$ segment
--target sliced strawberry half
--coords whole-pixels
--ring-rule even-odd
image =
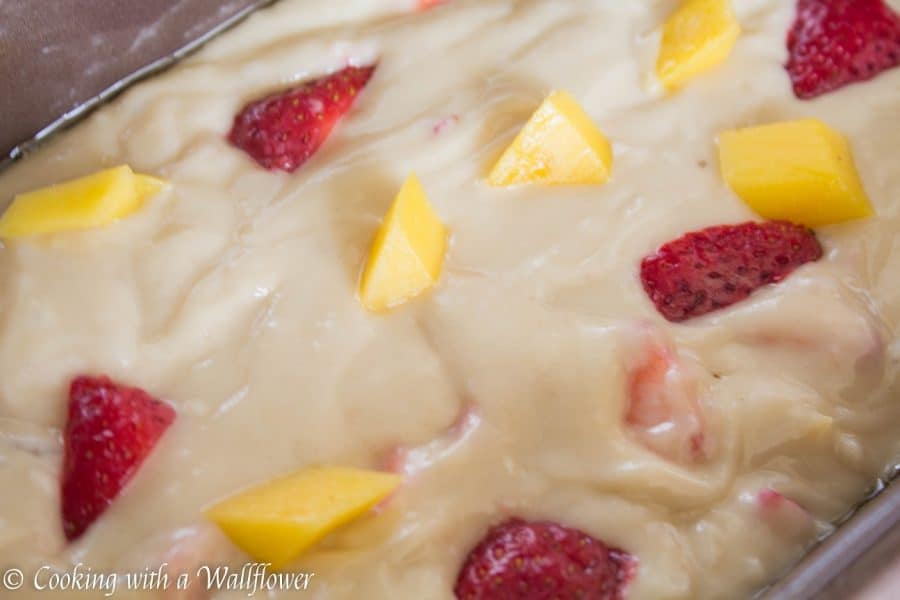
[[[337,123],[351,108],[360,92],[366,85],[374,72],[375,66],[356,67],[350,66],[339,71],[318,79],[306,82],[292,89],[262,98],[247,105],[236,116],[228,139],[232,144],[245,152],[266,169],[293,172],[308,160],[327,139]]]
[[[581,531],[550,522],[528,522],[518,519],[513,519],[491,529],[480,543],[472,550],[459,574],[455,589],[456,597],[461,600],[618,600],[623,599],[628,582],[634,577],[638,562],[626,552],[613,548]]]
[[[154,398],[142,390],[119,385],[106,377],[78,377],[71,383],[67,422],[64,431],[64,460],[62,472],[61,494],[63,527],[66,538],[71,541],[77,539],[112,503],[131,479],[176,417],[172,407]]]
[[[814,533],[816,526],[815,519],[812,514],[795,501],[770,488],[763,488],[757,493],[756,500],[759,515],[766,524],[779,535],[787,537],[809,537]]]
[[[646,257],[641,263],[641,281],[646,292],[660,313],[669,321],[680,322],[729,306],[746,298],[759,288],[782,281],[799,266],[820,259],[824,252],[811,230],[786,222],[751,223],[718,226],[687,234],[662,246],[656,254]]]
[[[791,79],[796,97],[803,99],[811,99],[852,83],[870,80],[884,71],[900,65],[900,16],[882,0],[799,0],[797,4],[797,17],[789,33],[787,42],[789,57],[786,67]]]
[[[663,457],[682,464],[698,463],[709,457],[713,444],[712,435],[707,432],[696,379],[659,330],[648,327],[642,327],[629,334],[629,340],[636,346],[635,351],[629,352],[626,365],[626,402],[625,425],[643,446]]]

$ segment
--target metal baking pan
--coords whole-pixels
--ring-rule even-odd
[[[0,95],[0,168],[28,153],[29,149],[57,130],[67,127],[135,82],[169,66],[273,0],[118,0],[112,3],[83,0],[63,2],[36,2],[32,0],[0,0],[0,79],[4,93]],[[778,581],[757,595],[758,600],[846,600],[853,598],[872,600],[900,598],[900,486],[878,482],[868,499],[844,519],[834,533],[813,547],[809,553]]]
[[[779,581],[760,593],[760,600],[849,600],[855,598],[862,600],[893,600],[900,597],[900,492],[900,483],[884,483],[879,481],[867,499],[842,519],[835,531],[817,545]]]
[[[275,0],[119,0],[102,2],[97,0],[68,0],[64,2],[38,2],[34,0],[0,0],[0,157],[0,168],[19,157],[50,134],[72,123],[134,83],[173,64],[215,36],[238,23],[252,12]]]

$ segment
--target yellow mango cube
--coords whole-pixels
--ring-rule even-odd
[[[401,482],[401,477],[393,474],[340,467],[313,467],[239,493],[217,504],[206,511],[206,515],[238,546],[257,561],[271,564],[274,569],[281,568],[328,534],[364,514],[395,491]]]
[[[551,184],[603,184],[610,178],[613,159],[612,149],[610,143],[574,98],[566,91],[553,91],[533,115],[490,172],[488,182],[494,186],[507,186],[530,183]]]
[[[166,185],[163,181],[149,176],[135,174],[129,166],[119,166],[77,179],[34,191],[18,195],[0,219],[0,238],[13,238],[104,226],[124,217],[137,210],[145,199],[160,192]]]
[[[686,0],[664,25],[656,70],[658,79],[670,91],[682,86],[689,80],[714,68],[727,60],[740,34],[741,28],[732,8],[730,0]]]
[[[774,220],[786,220],[811,227],[815,227],[870,216],[873,211],[856,169],[849,143],[843,136],[818,119],[808,119],[728,131],[721,134],[719,142],[721,167],[724,179],[743,201],[762,217]]]
[[[369,311],[380,312],[404,303],[431,288],[438,280],[441,274],[448,236],[447,229],[434,212],[416,175],[410,175],[406,181],[387,214],[374,240],[360,284],[359,295],[362,303]]]

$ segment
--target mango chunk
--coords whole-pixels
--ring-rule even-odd
[[[163,181],[149,176],[135,174],[129,166],[119,166],[77,179],[18,195],[0,219],[0,238],[14,238],[96,227],[107,225],[136,211],[145,199],[160,192],[167,184]]]
[[[206,515],[238,546],[257,561],[271,563],[274,569],[281,568],[328,534],[364,514],[395,491],[402,479],[399,475],[348,468],[323,466],[310,468],[239,493],[219,503],[206,511]]]
[[[764,218],[790,221],[810,227],[815,227],[870,216],[873,211],[856,169],[849,143],[843,136],[819,120],[808,119],[728,131],[720,135],[720,161],[724,179],[743,201]]]
[[[741,28],[732,8],[730,0],[686,0],[675,13],[664,23],[656,70],[658,79],[670,91],[681,87],[689,80],[714,68],[727,60],[741,32]]]
[[[610,143],[572,96],[566,91],[554,91],[548,96],[494,166],[488,177],[489,183],[494,186],[507,186],[530,183],[553,184],[603,184],[610,178],[613,159],[612,149]]]
[[[437,282],[441,274],[447,243],[448,231],[433,210],[417,177],[413,174],[407,179],[386,216],[374,240],[360,284],[359,295],[362,303],[369,311],[380,312],[401,304],[425,292]]]

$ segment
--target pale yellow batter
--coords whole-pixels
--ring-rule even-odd
[[[0,566],[85,565],[100,571],[226,563],[239,566],[248,560],[202,517],[202,508],[238,489],[317,462],[407,471],[408,481],[382,511],[331,536],[294,566],[316,573],[303,597],[327,600],[449,599],[464,556],[491,524],[511,515],[565,522],[635,555],[641,563],[629,599],[742,598],[778,576],[900,456],[900,161],[900,69],[810,102],[795,101],[782,65],[794,3],[781,0],[735,0],[744,32],[729,62],[670,97],[650,84],[658,40],[655,30],[675,4],[667,0],[462,0],[419,14],[404,0],[283,0],[162,76],[147,81],[0,175],[0,203],[21,192],[124,162],[174,184],[140,212],[112,227],[0,245]],[[637,270],[641,258],[686,231],[755,218],[720,178],[715,138],[723,129],[800,117],[818,117],[848,137],[877,218],[818,230],[827,257],[730,309],[676,326],[663,320],[642,291]],[[68,381],[81,373],[104,373],[173,403],[179,418],[122,496],[76,544],[65,545],[58,511],[61,434]],[[237,109],[269,91],[339,68],[349,59],[362,64],[378,59],[379,69],[348,117],[314,159],[293,175],[264,171],[224,139]],[[614,143],[613,179],[603,187],[490,188],[484,172],[551,88],[569,89]],[[452,237],[444,275],[436,291],[383,317],[365,313],[355,295],[358,275],[380,218],[410,171],[416,171]],[[623,427],[627,373],[651,346],[671,347],[678,358],[672,388],[679,409],[669,431],[632,432]],[[702,427],[706,460],[685,458],[682,444]],[[768,510],[757,494],[770,487],[800,504]]]

